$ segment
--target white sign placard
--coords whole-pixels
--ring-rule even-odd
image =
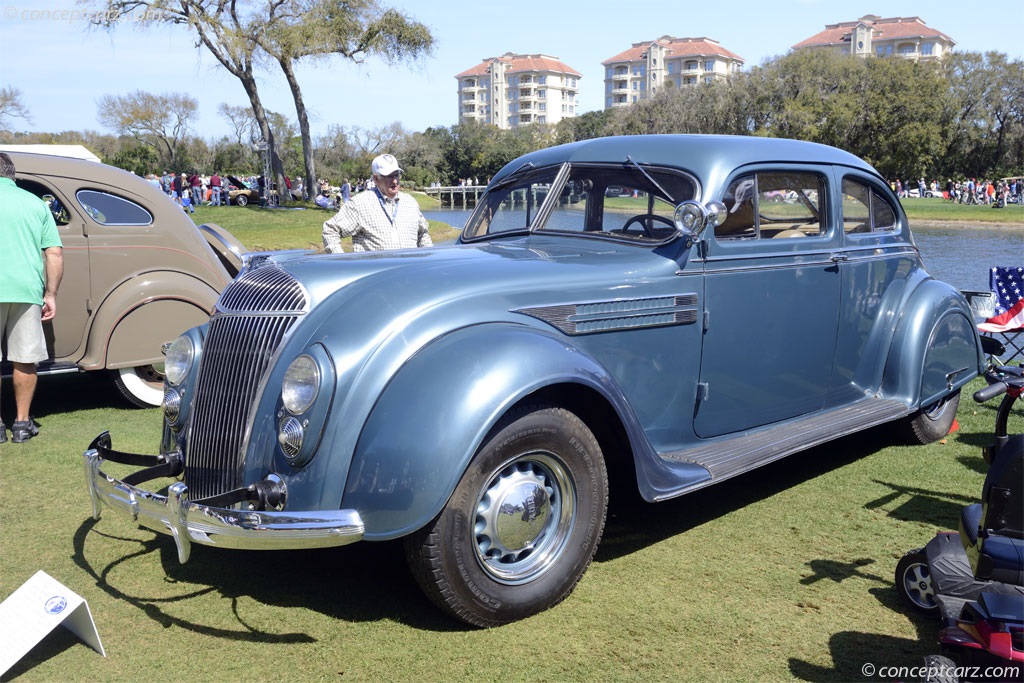
[[[105,657],[105,653],[89,608],[85,600],[44,572],[40,570],[0,604],[0,674],[4,673],[15,664],[58,625],[65,627]]]

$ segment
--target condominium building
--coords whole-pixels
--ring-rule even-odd
[[[578,114],[578,86],[581,74],[555,57],[541,54],[514,54],[510,52],[498,57],[488,58],[476,66],[456,75],[458,86],[459,122],[476,121],[507,129],[534,123],[554,124]]]
[[[706,37],[692,38],[677,38],[667,35],[652,41],[633,43],[629,49],[601,63],[605,68],[605,109],[628,106],[652,96],[661,88],[678,88],[723,79],[740,70],[744,63],[743,58],[724,48],[716,41]]]
[[[850,54],[863,57],[872,56],[892,56],[920,60],[937,60],[952,50],[956,43],[947,35],[926,25],[919,17],[904,17],[882,18],[875,15],[865,15],[860,20],[827,25],[824,30],[792,46],[792,50],[811,49],[830,49],[843,54]]]

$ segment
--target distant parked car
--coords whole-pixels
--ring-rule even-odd
[[[109,433],[96,437],[85,454],[95,518],[104,504],[174,539],[182,563],[196,544],[253,549],[298,549],[403,538],[412,573],[428,597],[452,616],[481,627],[507,623],[551,607],[569,595],[590,563],[603,532],[610,490],[634,489],[649,502],[663,501],[724,481],[801,450],[890,422],[898,439],[924,443],[944,438],[953,423],[961,390],[985,363],[970,306],[957,290],[925,272],[900,203],[881,176],[867,163],[839,149],[791,140],[717,136],[626,136],[583,141],[536,151],[513,161],[495,175],[455,246],[343,255],[256,254],[222,294],[210,321],[184,333],[168,350],[161,456],[127,455],[113,449]],[[154,465],[120,482],[102,471],[103,460]],[[617,188],[637,188],[638,197],[624,197]]]
[[[57,317],[45,324],[49,358],[37,367],[41,375],[72,371],[112,370],[115,384],[131,403],[141,406],[159,406],[163,398],[163,345],[209,317],[219,293],[240,269],[243,247],[230,233],[215,225],[196,226],[175,202],[140,177],[100,163],[51,155],[9,152],[16,167],[16,184],[45,200],[55,217],[64,247],[64,276],[57,297]]]
[[[228,203],[240,206],[246,206],[249,202],[259,203],[260,195],[258,189],[252,187],[244,181],[233,175],[227,175],[228,184]]]

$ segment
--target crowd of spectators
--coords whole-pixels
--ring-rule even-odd
[[[266,184],[262,176],[249,175],[230,176],[234,179],[230,181],[227,176],[219,171],[209,175],[194,173],[174,173],[165,171],[160,175],[151,173],[144,176],[147,181],[169,197],[186,211],[194,212],[194,207],[199,205],[220,206],[229,204],[229,193],[233,190],[242,189],[257,190],[262,204],[267,202]],[[292,198],[297,200],[306,198],[302,180],[297,178],[294,182],[286,176],[285,180],[288,191]],[[236,179],[246,187],[240,187],[235,184]]]
[[[929,183],[920,177],[917,181],[904,181],[897,179],[890,182],[890,186],[900,198],[917,197],[941,197],[949,201],[965,204],[977,204],[1001,206],[1007,203],[1022,203],[1021,195],[1024,190],[1024,178],[1009,178],[997,180],[970,178],[954,181],[951,177],[943,185],[937,180],[933,180]]]

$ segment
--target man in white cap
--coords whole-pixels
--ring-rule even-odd
[[[357,252],[433,246],[428,230],[428,223],[413,197],[399,191],[402,170],[393,154],[383,154],[373,159],[371,170],[373,186],[345,203],[335,215],[323,224],[323,242],[326,253],[342,253],[341,238],[352,237],[353,250]]]

